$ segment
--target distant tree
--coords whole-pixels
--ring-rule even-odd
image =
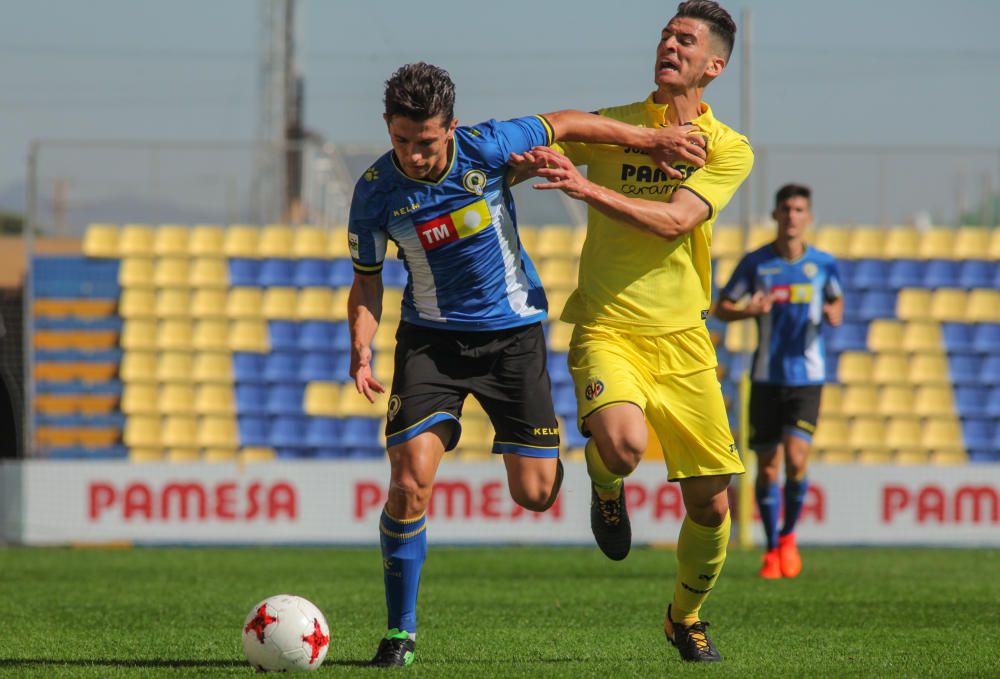
[[[23,232],[25,221],[24,215],[14,212],[0,211],[0,234],[19,234]]]
[[[960,224],[972,226],[997,226],[1000,221],[1000,195],[995,194],[982,203],[973,210],[962,213],[960,217]]]

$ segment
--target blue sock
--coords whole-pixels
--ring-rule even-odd
[[[798,480],[791,479],[787,479],[784,488],[784,523],[780,534],[783,536],[793,533],[802,509],[809,484],[807,478],[803,478]]]
[[[383,509],[380,522],[380,539],[383,562],[385,592],[388,617],[388,629],[396,629],[416,635],[416,607],[421,569],[427,554],[425,514],[416,519],[404,521],[394,519]]]
[[[776,538],[781,497],[779,484],[774,483],[758,483],[755,488],[756,492],[756,498],[761,519],[765,532],[768,550],[774,549],[777,545]]]

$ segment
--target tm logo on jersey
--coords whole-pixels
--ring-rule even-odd
[[[813,286],[808,284],[794,284],[790,285],[776,285],[771,287],[771,294],[773,299],[773,303],[780,304],[788,304],[811,303],[813,295]]]
[[[591,401],[599,397],[603,394],[605,387],[602,381],[593,377],[585,387],[584,393],[586,400]]]
[[[455,211],[425,222],[416,224],[417,233],[422,246],[427,251],[433,250],[444,245],[475,234],[483,230],[491,224],[491,215],[486,200],[482,199]]]

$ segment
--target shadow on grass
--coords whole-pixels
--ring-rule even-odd
[[[108,667],[165,668],[210,668],[233,667],[248,667],[246,661],[240,660],[223,660],[213,659],[201,660],[179,659],[78,659],[36,658],[20,659],[0,658],[0,668],[8,668],[42,666]]]

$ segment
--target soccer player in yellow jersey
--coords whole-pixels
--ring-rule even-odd
[[[682,3],[661,34],[654,70],[656,89],[645,101],[601,110],[599,114],[646,127],[689,126],[688,161],[673,164],[685,177],[672,180],[641,151],[597,145],[563,143],[564,156],[547,148],[536,148],[519,158],[522,168],[549,180],[535,188],[560,190],[588,204],[588,234],[581,255],[578,287],[568,302],[561,318],[575,325],[568,358],[576,388],[581,431],[591,436],[585,452],[593,485],[591,523],[598,545],[612,560],[624,559],[629,550],[631,538],[622,479],[635,469],[648,445],[647,420],[662,446],[670,480],[679,482],[687,514],[677,542],[678,573],[664,623],[665,634],[686,661],[720,661],[699,613],[723,566],[731,528],[727,492],[731,475],[745,472],[730,430],[716,369],[716,354],[705,325],[710,303],[712,224],[752,169],[753,153],[748,140],[716,119],[701,97],[706,86],[723,72],[732,51],[736,27],[730,15],[713,0],[690,0]],[[588,165],[588,180],[573,164]]]

